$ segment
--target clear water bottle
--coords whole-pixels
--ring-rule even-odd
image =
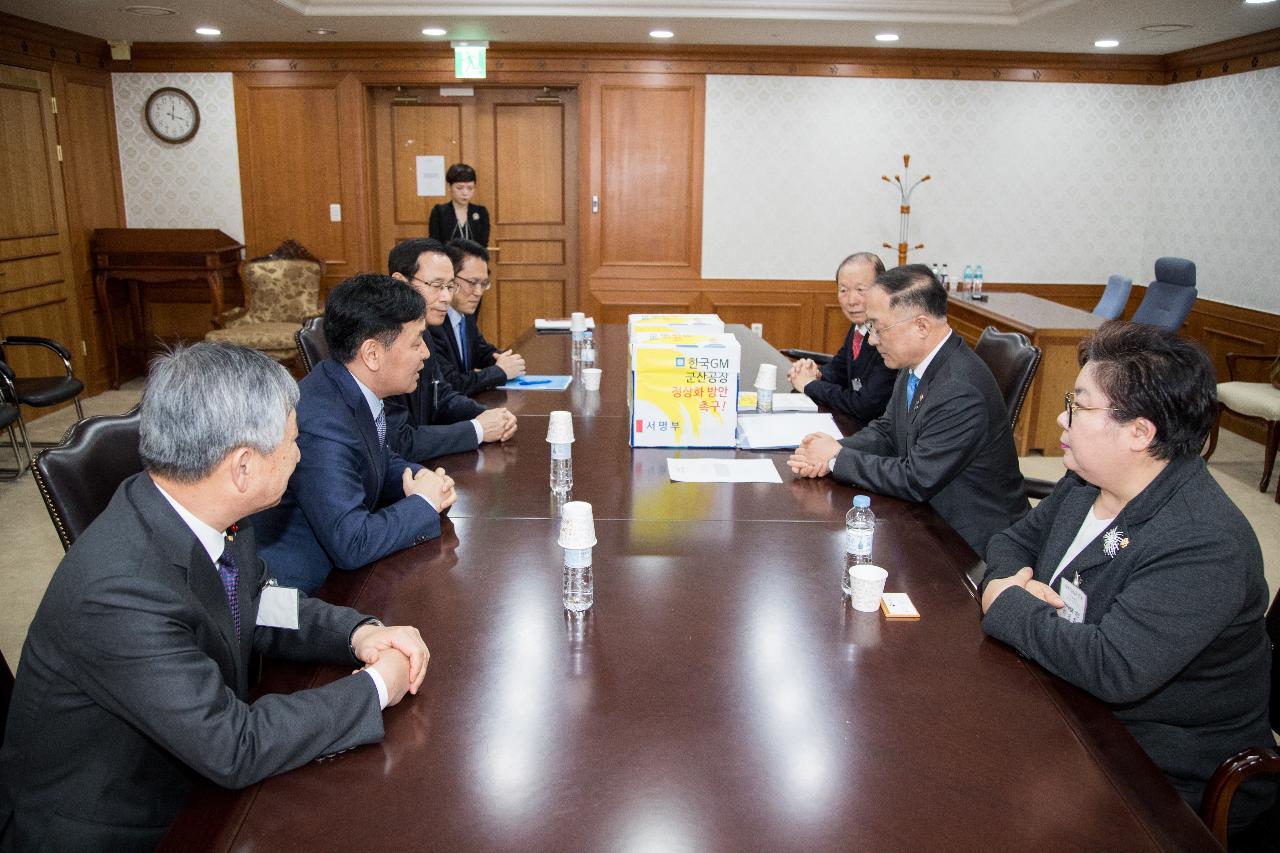
[[[551,448],[550,475],[550,489],[555,494],[566,494],[570,492],[573,484],[572,461],[572,443],[552,443]]]
[[[596,357],[596,352],[594,347],[593,334],[590,330],[583,332],[584,336],[580,359],[582,366],[594,366]]]
[[[563,589],[563,607],[573,612],[582,612],[588,610],[593,603],[592,550],[590,547],[581,549],[564,548]]]
[[[962,288],[971,298],[973,294],[972,288],[973,286],[973,273],[971,265],[966,265],[963,274],[963,283]]]
[[[931,265],[931,271],[935,278],[937,278],[941,283],[941,272],[938,264],[936,262]]]
[[[851,594],[848,570],[856,565],[871,564],[875,524],[876,520],[870,508],[870,498],[866,495],[858,495],[853,498],[852,507],[846,516],[845,555],[841,578],[841,588],[846,595]]]
[[[581,362],[586,339],[586,330],[573,330],[571,333],[571,355],[572,361],[576,364]]]
[[[974,289],[973,298],[977,299],[983,294],[984,275],[982,266],[980,264],[975,267],[974,273],[973,284]]]
[[[763,387],[757,386],[755,390],[757,394],[757,404],[756,411],[759,413],[773,413],[773,401],[774,389],[770,387]]]
[[[941,276],[940,280],[945,290],[950,290],[951,281],[949,274],[948,265],[944,263],[941,270]]]

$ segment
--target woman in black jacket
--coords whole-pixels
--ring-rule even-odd
[[[428,236],[443,243],[456,239],[467,239],[487,247],[489,238],[490,226],[488,213],[485,207],[469,203],[476,189],[476,173],[473,167],[463,163],[451,165],[445,174],[451,197],[451,201],[434,206],[430,214]]]

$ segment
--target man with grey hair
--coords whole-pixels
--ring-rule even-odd
[[[0,850],[152,850],[177,814],[197,776],[230,788],[243,787],[331,753],[383,739],[382,709],[419,690],[430,655],[415,627],[384,627],[376,619],[276,586],[256,551],[253,528],[242,519],[279,501],[298,458],[295,412],[299,390],[287,371],[263,354],[227,344],[202,343],[161,355],[153,362],[140,413],[140,453],[146,469],[121,483],[110,504],[73,544],[52,577],[23,647],[0,764]],[[318,688],[249,701],[249,661],[254,652],[295,660],[314,660],[363,669]]]

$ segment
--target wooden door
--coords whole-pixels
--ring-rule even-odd
[[[483,334],[498,345],[505,345],[531,326],[536,317],[562,317],[577,309],[577,95],[572,89],[539,99],[543,89],[478,88],[471,97],[443,97],[433,88],[374,89],[370,97],[373,146],[374,243],[380,270],[384,268],[387,251],[399,240],[426,235],[430,207],[448,200],[445,196],[416,196],[416,156],[444,155],[446,165],[465,161],[478,170],[475,201],[490,212],[491,279],[496,283],[484,298],[478,318]]]
[[[79,362],[82,344],[75,291],[68,274],[71,269],[67,224],[52,102],[52,80],[47,72],[0,65],[0,197],[7,202],[0,207],[0,335],[34,335],[55,339],[72,351],[74,359]],[[8,347],[5,354],[18,375],[61,375],[62,361],[40,347]]]

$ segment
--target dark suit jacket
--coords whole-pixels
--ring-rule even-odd
[[[459,229],[456,215],[451,201],[435,205],[430,213],[428,227],[428,236],[445,243],[462,236]],[[469,227],[469,239],[487,248],[490,234],[489,216],[486,207],[469,203],[467,215]]]
[[[868,423],[883,414],[893,389],[897,371],[886,366],[878,350],[864,339],[857,359],[853,359],[852,344],[855,327],[851,326],[841,347],[831,360],[820,368],[821,377],[805,386],[804,393],[817,403],[837,412],[841,412],[864,424]]]
[[[352,571],[394,552],[441,534],[438,513],[420,496],[403,494],[402,473],[407,467],[416,472],[420,467],[401,458],[391,447],[388,413],[388,443],[380,449],[374,422],[367,403],[349,370],[331,358],[326,358],[299,383],[301,395],[297,409],[298,441],[301,458],[280,504],[253,516],[262,555],[273,573],[283,584],[314,592],[333,568]]]
[[[467,359],[463,361],[452,326],[452,316],[442,326],[428,327],[429,345],[433,360],[439,359],[440,374],[460,394],[470,396],[506,383],[507,377],[504,371],[496,365],[495,355],[500,351],[485,339],[478,328],[474,315],[463,317],[463,328],[467,346]]]
[[[980,556],[992,535],[1020,519],[1028,509],[1006,407],[992,373],[954,331],[921,376],[909,414],[906,405],[906,388],[909,371],[900,369],[886,413],[840,443],[845,447],[836,459],[834,477],[885,495],[929,503]]]
[[[443,358],[435,354],[436,343],[429,337],[428,344],[433,353],[426,361],[420,374],[417,388],[411,394],[397,395],[386,399],[387,433],[388,444],[400,455],[407,459],[418,462],[449,454],[476,450],[479,444],[472,420],[486,410],[484,406],[458,393],[443,377],[440,368]]]
[[[1264,621],[1268,597],[1261,550],[1250,524],[1215,481],[1201,458],[1172,461],[1120,514],[1111,525],[1068,564],[1062,575],[1072,581],[1078,573],[1087,604],[1082,624],[1055,617],[1055,609],[1019,589],[1001,593],[983,620],[985,632],[1011,645],[1052,672],[1106,702],[1192,808],[1198,808],[1206,782],[1219,763],[1244,748],[1272,744],[1268,719],[1270,648]],[[988,568],[984,583],[1032,565],[1036,579],[1048,584],[1100,491],[1070,472],[1050,495],[1017,524],[993,537],[986,553]],[[1240,828],[1264,810],[1275,786],[1245,786],[1233,799],[1232,828]]]
[[[298,630],[254,628],[266,569],[257,556],[252,528],[245,522],[232,544],[240,574],[239,597],[242,631],[238,641],[221,581],[205,549],[144,472],[125,481],[102,514],[76,541],[55,572],[28,633],[19,666],[5,743],[0,755],[0,849],[28,851],[153,850],[183,804],[196,777],[202,776],[228,788],[239,788],[299,766],[323,754],[382,740],[383,730],[376,689],[368,675],[357,674],[316,689],[247,701],[250,652],[354,666],[348,637],[364,617],[356,611],[301,597]]]

